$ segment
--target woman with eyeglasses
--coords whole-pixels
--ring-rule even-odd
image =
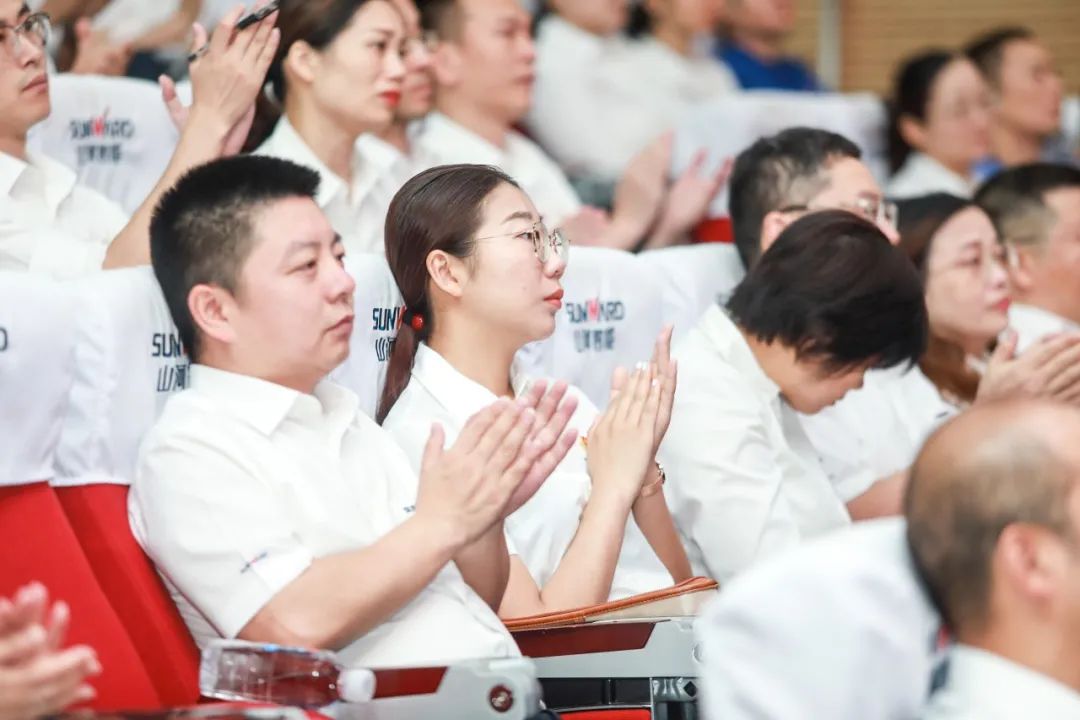
[[[407,308],[390,360],[378,418],[418,466],[433,424],[440,424],[451,441],[473,410],[501,396],[521,396],[531,382],[515,365],[515,355],[525,344],[551,336],[562,302],[561,282],[569,248],[560,234],[546,230],[533,203],[511,178],[491,166],[458,165],[433,168],[409,180],[392,202],[386,224],[386,256]],[[576,387],[567,392],[578,404],[571,424],[584,436],[530,501],[506,520],[512,559],[509,584],[498,613],[503,617],[517,617],[590,605],[666,587],[690,577],[690,568],[664,501],[662,472],[655,462],[655,451],[666,430],[676,371],[668,356],[669,331],[659,339],[654,366],[639,366],[633,373],[617,372],[608,409],[600,414]]]
[[[321,177],[318,202],[345,243],[347,252],[382,252],[383,221],[390,200],[403,179],[398,174],[388,177],[383,168],[365,160],[356,142],[365,133],[381,131],[390,126],[401,98],[407,48],[403,16],[393,0],[282,0],[277,23],[283,37],[268,74],[273,99],[263,97],[247,147],[257,153],[287,159],[318,171]]]
[[[975,64],[961,54],[947,51],[931,51],[908,59],[902,66],[895,79],[888,141],[890,166],[893,176],[887,188],[890,197],[903,198],[938,192],[944,192],[963,197],[971,197],[974,186],[974,165],[990,153],[990,90]]]

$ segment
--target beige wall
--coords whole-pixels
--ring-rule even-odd
[[[887,91],[898,63],[907,55],[932,46],[956,47],[982,32],[1003,25],[1023,24],[1035,31],[1054,52],[1065,78],[1067,90],[1071,95],[1080,92],[1080,0],[841,0],[843,73],[841,90],[867,90],[883,93]],[[789,45],[791,51],[813,63],[816,56],[818,33],[818,0],[798,0],[799,28]]]

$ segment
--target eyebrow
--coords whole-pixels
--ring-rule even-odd
[[[534,215],[528,211],[517,211],[506,217],[502,223],[504,225],[512,221],[519,220],[527,220],[535,222],[537,221]]]
[[[30,15],[30,8],[25,4],[23,4],[16,16],[15,24],[14,25],[4,20],[0,20],[0,29],[11,29],[19,25],[26,17]]]
[[[369,28],[368,31],[375,34],[384,35],[388,37],[392,37],[395,33],[395,28],[385,26],[379,27]]]

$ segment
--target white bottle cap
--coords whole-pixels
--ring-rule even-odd
[[[344,701],[350,703],[366,703],[373,699],[375,691],[375,676],[371,670],[360,668],[354,669],[345,669],[341,671],[337,682],[339,697]]]

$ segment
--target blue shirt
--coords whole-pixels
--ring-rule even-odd
[[[773,61],[765,61],[732,44],[724,45],[716,55],[728,65],[736,76],[742,89],[764,89],[798,91],[821,91],[822,88],[814,74],[800,61],[794,58],[783,58]]]

